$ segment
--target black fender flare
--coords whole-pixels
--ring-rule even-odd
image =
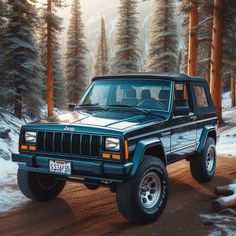
[[[199,142],[199,144],[196,150],[198,152],[196,153],[201,153],[203,150],[207,139],[209,135],[209,133],[213,132],[215,136],[215,140],[217,143],[217,136],[216,129],[214,125],[206,125],[203,129]]]
[[[135,150],[132,162],[133,162],[133,166],[134,165],[130,175],[131,177],[135,176],[136,173],[139,167],[143,160],[145,151],[149,148],[152,147],[157,146],[161,146],[163,149],[163,145],[161,141],[158,137],[152,137],[154,138],[150,138],[143,140],[139,141],[135,149]],[[165,155],[164,159],[165,163],[163,164],[167,165],[167,160]]]

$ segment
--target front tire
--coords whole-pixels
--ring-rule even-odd
[[[143,224],[150,223],[154,221],[160,216],[164,209],[166,205],[168,197],[168,175],[165,166],[161,160],[155,157],[151,156],[144,156],[144,160],[138,170],[134,178],[117,185],[116,195],[118,208],[121,214],[131,222],[137,224]]]
[[[17,177],[18,185],[22,193],[28,198],[35,201],[44,201],[51,200],[55,198],[60,194],[64,187],[66,182],[61,180],[57,180],[53,178],[50,178],[48,175],[39,173],[31,172],[19,169],[17,175]]]
[[[190,160],[190,165],[191,173],[194,179],[198,181],[200,183],[206,183],[211,181],[215,174],[216,166],[216,152],[215,141],[212,137],[208,137],[204,148],[202,152],[198,155],[193,156]]]

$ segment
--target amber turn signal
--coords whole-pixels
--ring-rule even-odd
[[[34,151],[36,151],[36,147],[34,146],[29,146],[29,150]]]
[[[22,145],[20,146],[21,150],[25,150],[36,151],[36,146],[32,146]]]
[[[120,160],[121,158],[122,157],[118,154],[113,154],[112,157],[112,159]]]
[[[21,145],[21,150],[28,150],[28,146],[26,145]]]
[[[104,158],[108,158],[108,160],[111,156],[111,155],[107,153],[103,153],[102,156]]]

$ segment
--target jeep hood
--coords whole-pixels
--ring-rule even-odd
[[[86,126],[105,127],[113,129],[122,130],[130,128],[134,128],[137,126],[143,125],[149,123],[159,123],[167,119],[160,116],[154,115],[147,115],[134,111],[121,111],[115,110],[117,111],[101,111],[91,112],[75,111],[67,114],[61,115],[52,120],[52,123],[57,123],[69,125],[81,125]]]

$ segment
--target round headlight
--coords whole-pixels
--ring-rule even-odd
[[[25,139],[26,143],[36,143],[37,137],[37,133],[36,132],[26,131],[25,134]]]
[[[105,146],[106,150],[111,151],[119,151],[120,149],[120,140],[119,138],[115,138],[107,137],[105,141]]]

